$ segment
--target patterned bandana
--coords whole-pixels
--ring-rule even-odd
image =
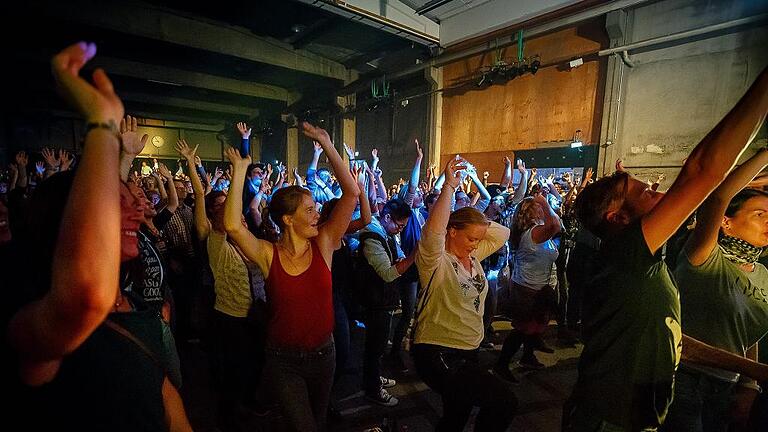
[[[741,239],[726,235],[720,232],[718,236],[718,244],[722,252],[727,259],[738,264],[754,264],[762,254],[764,248],[757,247]]]

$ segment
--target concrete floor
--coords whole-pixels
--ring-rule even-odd
[[[398,429],[410,432],[433,431],[442,410],[442,404],[439,396],[418,379],[412,367],[408,373],[385,372],[392,370],[384,361],[385,375],[398,380],[398,385],[388,390],[401,400],[396,407],[381,407],[366,400],[360,388],[361,359],[364,330],[355,328],[352,335],[352,351],[349,365],[357,365],[357,369],[349,369],[335,388],[334,392],[342,417],[341,421],[329,423],[329,430],[336,432],[360,432],[368,428],[379,425],[385,417],[397,424]],[[515,390],[520,402],[519,413],[509,430],[516,432],[555,432],[560,430],[562,406],[576,380],[576,364],[582,348],[580,344],[575,347],[558,345],[553,324],[545,335],[546,342],[556,350],[554,354],[536,353],[539,360],[546,365],[545,369],[536,371],[522,370],[515,365],[520,354],[514,358],[511,366],[520,380]],[[215,393],[211,387],[205,355],[199,345],[191,345],[182,352],[185,381],[183,393],[189,416],[195,430],[215,432]],[[278,411],[264,417],[254,417],[246,430],[252,431],[285,431]],[[510,328],[509,323],[501,321],[493,324],[496,330],[494,350],[481,351],[481,362],[493,366],[505,336]],[[471,425],[465,430],[472,431]]]

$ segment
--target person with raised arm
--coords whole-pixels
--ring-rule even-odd
[[[680,289],[683,338],[683,358],[675,379],[674,398],[663,430],[671,431],[726,431],[730,422],[746,423],[752,403],[761,388],[754,379],[766,379],[768,366],[757,363],[757,343],[768,331],[768,270],[757,261],[768,245],[768,193],[744,187],[768,164],[768,149],[760,148],[756,154],[733,171],[707,199],[698,210],[695,228],[689,236],[677,261],[675,276]],[[702,343],[731,353],[734,358],[722,360],[705,352],[695,353],[696,343],[689,343],[689,337]],[[750,361],[764,369],[762,377],[746,374],[732,363]],[[729,411],[734,400],[737,404],[734,417]]]
[[[293,186],[282,188],[275,193],[270,204],[270,215],[281,229],[281,238],[275,243],[258,239],[250,233],[241,222],[241,200],[227,200],[225,204],[224,228],[246,258],[258,265],[267,277],[266,292],[269,299],[269,318],[265,369],[264,376],[275,395],[291,430],[312,431],[324,429],[335,362],[334,342],[332,336],[334,321],[332,301],[331,262],[333,253],[347,229],[360,192],[344,162],[335,149],[327,131],[304,122],[300,126],[305,135],[319,144],[329,159],[341,186],[343,193],[326,223],[318,226],[319,216],[311,193],[304,188]],[[239,196],[250,157],[241,157],[234,149],[228,148],[226,153],[234,168],[230,195]]]
[[[118,125],[123,115],[123,106],[103,69],[94,70],[92,85],[79,76],[80,69],[95,55],[96,45],[80,42],[64,49],[52,59],[52,68],[58,90],[87,121],[84,151],[78,169],[55,176],[42,184],[32,205],[35,210],[30,233],[34,251],[30,258],[30,270],[35,269],[33,282],[40,295],[17,311],[8,324],[5,342],[15,356],[17,377],[25,385],[34,389],[35,398],[31,405],[24,405],[28,391],[13,393],[19,397],[6,403],[21,402],[21,406],[11,414],[21,416],[26,429],[49,430],[56,428],[87,430],[156,430],[191,431],[179,393],[166,376],[160,357],[162,340],[160,326],[152,315],[136,309],[131,299],[123,295],[118,284],[120,263],[138,256],[136,232],[139,228],[142,206],[118,175],[121,141]]]
[[[647,184],[622,171],[603,178],[588,186],[576,198],[575,211],[582,224],[602,240],[600,272],[592,276],[584,299],[583,336],[585,344],[579,364],[579,376],[570,399],[564,408],[564,431],[594,431],[601,427],[627,431],[654,430],[664,423],[672,398],[674,378],[682,351],[682,338],[679,294],[661,253],[665,243],[724,179],[762,124],[768,111],[768,70],[764,70],[737,104],[702,140],[691,152],[674,183],[666,194],[653,191]]]
[[[259,267],[244,258],[228,236],[224,228],[224,211],[227,195],[219,190],[206,195],[198,171],[189,173],[195,196],[194,223],[197,239],[205,242],[209,264],[214,280],[214,310],[211,319],[212,345],[210,361],[214,384],[218,394],[216,416],[217,427],[223,431],[233,431],[245,424],[244,407],[259,408],[254,400],[263,366],[266,297],[264,290],[264,277]],[[175,150],[191,164],[195,161],[198,146],[190,147],[185,140],[179,139]]]
[[[488,285],[480,261],[499,249],[509,237],[509,229],[496,223],[490,222],[476,209],[467,207],[451,213],[450,207],[465,161],[457,157],[448,161],[444,173],[445,182],[437,202],[433,205],[425,225],[415,259],[422,288],[417,299],[413,345],[411,350],[418,375],[429,386],[441,395],[443,402],[443,415],[437,427],[438,431],[462,431],[468,420],[473,406],[480,406],[480,411],[475,420],[475,430],[492,431],[505,431],[510,424],[517,407],[517,400],[509,384],[480,365],[478,361],[478,349],[484,335],[483,312]]]

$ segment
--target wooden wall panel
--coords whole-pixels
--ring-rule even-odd
[[[443,156],[459,153],[471,160],[480,170],[490,170],[492,180],[501,175],[501,157],[515,150],[535,149],[540,144],[555,141],[569,141],[577,130],[581,130],[585,143],[595,143],[599,141],[603,85],[606,62],[595,57],[574,69],[566,68],[569,60],[594,53],[607,43],[602,21],[593,21],[580,26],[567,29],[525,41],[525,56],[539,54],[543,65],[536,75],[527,74],[507,82],[480,89],[471,83],[477,81],[482,66],[490,65],[494,59],[494,53],[490,52],[446,65],[443,69],[445,87],[457,87],[468,82],[465,86],[444,92],[441,152]],[[511,45],[502,52],[503,59],[516,59],[517,45]]]

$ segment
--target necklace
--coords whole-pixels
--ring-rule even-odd
[[[310,249],[309,241],[307,239],[307,245],[305,249],[302,253],[295,257],[286,247],[279,243],[278,242],[278,247],[282,249],[285,253],[283,255],[290,259],[287,261],[290,265],[293,273],[297,273],[298,267],[293,261],[300,259],[305,256]]]

